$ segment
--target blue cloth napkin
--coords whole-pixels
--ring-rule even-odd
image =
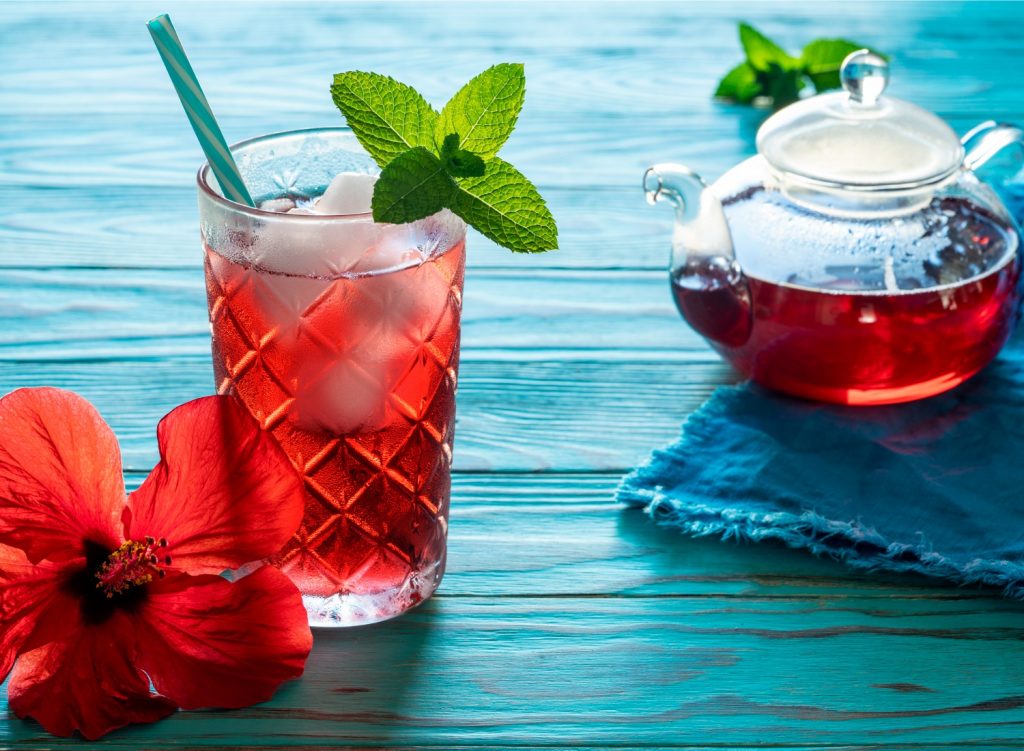
[[[916,403],[869,408],[831,406],[791,399],[749,384],[721,388],[684,423],[682,437],[623,479],[617,493],[619,501],[646,509],[657,522],[690,535],[757,540],[773,539],[865,569],[919,573],[964,585],[983,584],[1002,588],[1007,595],[1024,599],[1024,337],[1021,333],[985,371],[949,393]]]

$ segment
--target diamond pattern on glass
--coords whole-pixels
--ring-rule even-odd
[[[443,560],[447,525],[465,249],[461,244],[418,266],[378,275],[330,280],[274,274],[239,265],[207,249],[206,267],[217,391],[236,394],[263,425],[274,433],[305,478],[308,501],[303,526],[275,560],[307,595],[366,594],[400,587],[418,572],[433,569]]]

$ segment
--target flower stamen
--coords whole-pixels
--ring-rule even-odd
[[[104,592],[107,598],[111,598],[128,590],[152,582],[154,577],[163,578],[165,573],[160,564],[170,565],[171,559],[170,555],[158,556],[154,550],[168,546],[165,538],[156,539],[148,535],[143,542],[129,540],[123,543],[116,551],[112,552],[95,573],[97,581],[96,587]]]

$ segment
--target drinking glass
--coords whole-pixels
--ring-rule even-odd
[[[346,129],[318,129],[266,135],[231,147],[242,176],[258,206],[273,198],[278,209],[297,203],[293,213],[277,213],[225,200],[207,163],[197,177],[216,391],[236,396],[265,429],[273,433],[303,477],[307,498],[302,527],[272,562],[289,575],[301,591],[312,626],[344,626],[390,619],[432,595],[442,578],[445,562],[465,254],[465,224],[447,210],[408,225],[374,223],[371,213],[321,215],[302,209],[341,172],[376,173],[376,167]]]

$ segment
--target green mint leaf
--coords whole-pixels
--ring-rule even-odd
[[[444,139],[440,154],[442,163],[450,176],[457,177],[479,177],[485,175],[485,164],[483,159],[469,151],[459,148],[459,134],[450,134]]]
[[[459,178],[470,177],[482,177],[486,171],[486,166],[484,160],[471,152],[461,149],[442,160],[446,170],[451,176]]]
[[[803,71],[796,69],[785,69],[773,63],[767,72],[758,72],[758,79],[763,95],[770,98],[774,107],[781,107],[796,101],[799,97],[799,93],[805,86]]]
[[[525,97],[525,77],[523,65],[504,63],[489,68],[468,82],[442,109],[435,128],[435,141],[439,142],[451,134],[458,134],[461,140],[461,147],[485,159],[494,156],[507,139],[513,130]]]
[[[809,77],[817,93],[841,87],[839,72],[843,61],[848,55],[865,47],[848,40],[838,38],[834,39],[816,39],[804,47],[801,58],[801,63],[807,76]]]
[[[739,30],[740,41],[747,57],[747,61],[756,71],[768,72],[773,64],[784,70],[796,69],[800,67],[799,61],[791,56],[783,49],[752,26],[746,23],[739,23]]]
[[[719,83],[713,96],[745,104],[752,102],[762,92],[757,73],[749,63],[743,62],[735,67],[725,75]]]
[[[797,100],[808,79],[817,92],[838,88],[840,84],[839,70],[846,55],[864,47],[851,41],[839,38],[817,39],[806,45],[799,59],[789,55],[785,50],[747,23],[739,23],[739,33],[741,44],[747,56],[747,60],[729,71],[720,81],[715,92],[715,97],[746,104],[770,100],[775,107],[780,107]]]
[[[450,133],[444,138],[440,153],[442,159],[447,156],[455,153],[459,150],[460,138],[457,133]]]
[[[411,222],[434,214],[447,206],[451,200],[455,186],[438,157],[423,147],[416,147],[399,154],[383,169],[375,186],[372,201],[373,220],[380,222],[397,223]]]
[[[434,150],[434,133],[438,115],[416,90],[389,77],[373,73],[353,71],[335,75],[331,89],[332,96],[359,142],[382,168],[386,168],[393,159],[412,148],[421,147]]]
[[[509,164],[495,157],[486,162],[486,174],[482,177],[456,180],[457,189],[449,206],[457,215],[493,241],[515,252],[541,252],[557,248],[557,226],[542,197],[529,180]]]

